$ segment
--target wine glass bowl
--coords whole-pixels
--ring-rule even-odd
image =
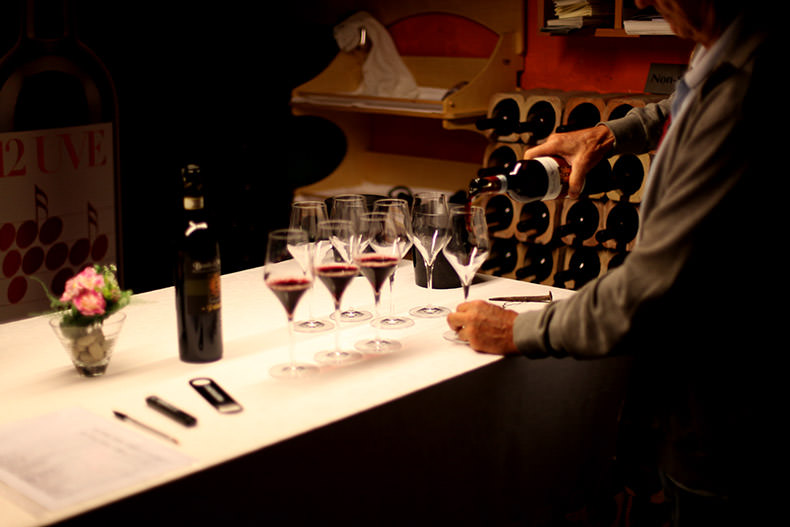
[[[309,273],[313,273],[315,246],[318,235],[318,223],[328,219],[326,203],[318,200],[295,201],[291,206],[290,228],[301,229],[306,233],[308,250],[301,252],[299,260]],[[308,291],[310,297],[308,301],[308,318],[295,323],[294,330],[301,332],[318,332],[330,330],[334,326],[331,321],[317,318],[313,316],[313,287],[312,281]]]
[[[335,326],[335,349],[320,352],[315,355],[315,359],[319,364],[338,365],[354,362],[363,358],[359,352],[340,349],[340,317],[342,296],[347,287],[359,272],[359,268],[353,259],[352,247],[354,246],[354,230],[351,220],[326,220],[319,223],[319,232],[316,245],[315,266],[315,274],[323,283],[332,296],[334,302]]]
[[[358,194],[339,194],[331,198],[331,208],[330,219],[341,220],[347,220],[351,222],[353,233],[351,252],[353,254],[354,250],[354,246],[360,243],[360,227],[361,215],[367,212],[367,199],[364,195]],[[338,314],[333,314],[336,323],[343,322],[359,322],[371,319],[373,314],[368,311],[348,306]]]
[[[448,219],[448,208],[445,194],[438,192],[424,192],[415,194],[411,213],[413,245],[419,252],[424,262],[426,273],[426,286],[428,290],[432,290],[432,281],[433,269],[436,258],[449,239]],[[429,304],[413,308],[409,311],[412,316],[431,318],[445,316],[451,311],[445,307]]]
[[[401,247],[405,233],[402,228],[403,224],[397,222],[393,216],[383,212],[372,212],[363,214],[361,224],[361,242],[355,249],[354,261],[358,266],[362,275],[369,281],[373,290],[376,315],[378,315],[380,304],[381,289],[394,272],[401,259]],[[370,353],[387,353],[398,349],[402,346],[398,341],[390,339],[383,339],[378,333],[379,326],[373,325],[378,330],[374,338],[358,342],[354,345],[358,350]]]
[[[471,283],[476,273],[487,257],[490,249],[490,243],[484,209],[476,206],[469,207],[453,207],[450,211],[449,225],[450,237],[447,243],[442,250],[445,257],[456,272],[462,285],[463,291],[463,302],[467,301]],[[454,331],[448,331],[443,335],[449,340],[457,342],[463,342]]]
[[[293,319],[296,308],[301,298],[314,282],[311,270],[307,269],[300,260],[305,254],[310,252],[307,236],[304,230],[289,228],[276,230],[269,233],[264,268],[264,282],[282,305],[286,313],[289,338],[289,362],[273,366],[269,371],[274,378],[298,378],[313,375],[320,371],[316,365],[297,362],[294,357]]]
[[[399,260],[407,255],[413,244],[412,237],[411,214],[408,203],[405,199],[397,198],[385,198],[374,201],[373,211],[383,213],[388,216],[388,227],[390,231],[397,231],[397,239],[395,247]],[[394,307],[394,283],[396,268],[389,275],[389,288],[390,294],[389,313],[382,317],[377,317],[371,322],[374,326],[383,329],[401,329],[411,326],[415,323],[411,318],[396,315]]]

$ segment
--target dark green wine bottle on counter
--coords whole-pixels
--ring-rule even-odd
[[[221,265],[218,239],[211,226],[205,203],[203,181],[199,166],[191,163],[181,170],[184,187],[183,196],[183,230],[178,248],[175,285],[179,350],[181,361],[197,363],[215,361],[222,358],[223,350],[221,311]]]

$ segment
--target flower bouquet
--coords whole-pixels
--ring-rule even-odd
[[[115,275],[116,269],[114,265],[104,266],[95,265],[84,269],[66,282],[63,294],[58,298],[47,292],[51,305],[59,316],[52,319],[50,324],[71,357],[73,364],[82,376],[98,376],[104,374],[109,363],[113,348],[125,320],[125,315],[119,311],[129,303],[133,291],[121,289]]]

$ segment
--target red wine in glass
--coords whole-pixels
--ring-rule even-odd
[[[267,281],[267,285],[284,307],[289,318],[293,316],[294,312],[299,301],[305,292],[309,289],[311,282],[304,278],[281,278]]]
[[[269,233],[266,252],[266,258],[264,268],[264,282],[281,303],[286,313],[289,342],[289,363],[275,365],[268,370],[273,377],[293,379],[304,377],[318,373],[320,368],[312,364],[296,362],[294,356],[294,346],[293,323],[294,313],[300,300],[306,291],[311,288],[313,281],[309,270],[305,268],[294,256],[303,253],[308,243],[306,232],[299,229],[279,229]]]
[[[358,257],[358,262],[361,272],[370,282],[373,287],[376,294],[379,294],[383,285],[394,271],[398,263],[397,257],[375,254],[370,254]]]
[[[351,281],[356,275],[358,271],[358,267],[350,264],[329,264],[320,266],[316,270],[316,274],[326,286],[336,303],[339,303],[342,296],[345,290]]]

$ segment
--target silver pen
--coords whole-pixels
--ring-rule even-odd
[[[550,291],[547,295],[527,296],[509,296],[497,297],[489,298],[489,301],[517,302],[551,302],[553,299],[552,293]]]
[[[178,440],[160,431],[129,416],[121,412],[113,410],[114,415],[118,418],[123,421],[127,421],[132,423],[173,443],[178,444]]]

